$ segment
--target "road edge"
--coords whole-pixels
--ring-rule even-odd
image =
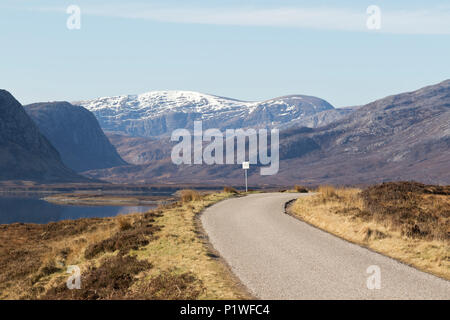
[[[258,300],[260,299],[251,292],[242,282],[237,275],[233,272],[231,267],[228,263],[220,254],[214,247],[210,241],[209,236],[203,226],[201,219],[201,217],[204,213],[206,209],[219,203],[228,200],[240,197],[244,197],[247,196],[238,194],[234,196],[226,199],[224,199],[219,201],[205,207],[198,213],[194,217],[194,221],[195,231],[197,238],[201,241],[203,245],[208,251],[207,255],[222,265],[227,272],[228,279],[232,284],[233,287],[239,295],[243,297],[243,300]]]
[[[351,244],[358,246],[371,252],[382,256],[392,260],[398,263],[414,269],[420,272],[422,272],[445,281],[450,282],[450,280],[425,270],[420,269],[411,264],[408,263],[387,255],[381,252],[379,252],[367,246],[351,241],[329,231],[321,228],[309,222],[302,219],[293,213],[291,208],[292,204],[298,199],[294,199],[285,203],[284,208],[284,213],[299,221],[303,222],[316,229],[327,233],[332,236]]]

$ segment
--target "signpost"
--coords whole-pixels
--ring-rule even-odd
[[[249,170],[249,164],[250,166],[249,162],[245,162],[245,160],[242,164],[242,168],[244,169],[245,175],[245,189],[247,193],[248,191],[247,174],[247,172],[248,168]]]

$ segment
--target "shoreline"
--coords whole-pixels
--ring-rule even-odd
[[[134,195],[126,196],[97,195],[89,194],[57,194],[55,195],[47,196],[40,199],[47,202],[58,205],[90,206],[155,206],[169,204],[177,200],[173,195],[161,196],[138,196]]]

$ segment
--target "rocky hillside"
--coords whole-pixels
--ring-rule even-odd
[[[0,90],[0,180],[30,180],[43,182],[66,181],[86,181],[87,179],[80,176],[64,165],[57,150],[51,144],[41,133],[37,127],[27,114],[21,104],[6,90]]]
[[[132,137],[109,133],[105,133],[111,142],[116,148],[124,160],[131,164],[149,164],[161,160],[170,158],[172,145],[173,145],[168,138],[160,138],[160,139],[140,137]]]
[[[304,172],[298,175],[315,180],[350,181],[354,183],[369,181],[398,180],[408,180],[415,179],[420,181],[446,184],[450,183],[450,79],[441,83],[415,91],[387,97],[365,105],[348,116],[325,127],[316,129],[309,133],[298,133],[293,130],[285,132],[281,154],[286,161],[288,167],[304,168]],[[303,144],[314,146],[311,148],[299,148]]]
[[[325,126],[329,124],[337,121],[345,117],[359,108],[360,107],[346,107],[344,108],[340,108],[327,110],[289,122],[278,127],[280,130],[285,129],[299,127],[317,128]]]
[[[37,125],[43,134],[59,152],[64,163],[69,167],[76,171],[80,172],[88,170],[109,168],[126,164],[119,155],[114,147],[105,135],[99,125],[97,120],[93,114],[81,106],[75,106],[67,102],[49,102],[47,103],[37,103],[25,106],[25,110]]]
[[[245,128],[250,127],[254,128],[287,126],[291,123],[327,110],[334,110],[333,106],[324,100],[315,97],[300,95],[287,96],[260,102],[248,102],[227,98],[187,91],[152,91],[144,94],[112,97],[107,97],[86,101],[76,102],[94,113],[104,130],[132,136],[151,137],[168,136],[174,129],[181,128],[192,129],[194,120],[203,120],[203,128]]]
[[[291,183],[317,184],[322,183],[349,184],[361,184],[385,181],[402,180],[416,180],[427,183],[450,184],[450,79],[441,83],[411,92],[390,96],[362,106],[325,126],[316,128],[295,127],[282,131],[280,137],[280,169],[278,175],[263,177],[256,168],[249,171],[251,183],[284,185]],[[151,182],[162,181],[181,182],[242,183],[242,171],[239,165],[206,166],[184,165],[178,167],[172,164],[169,157],[140,156],[138,148],[128,148],[124,144],[118,151],[127,150],[131,160],[139,165],[88,173],[94,178],[107,178],[112,181],[140,181]],[[170,145],[166,148],[160,147],[159,154],[169,155]],[[148,141],[148,145],[156,143]],[[146,164],[143,159],[150,160]]]

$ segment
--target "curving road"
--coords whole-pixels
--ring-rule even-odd
[[[231,267],[234,273],[255,296],[264,299],[450,299],[450,282],[420,271],[391,259],[340,239],[294,218],[284,213],[284,203],[299,196],[299,194],[279,193],[266,193],[225,200],[205,210],[201,217],[202,224],[209,237],[211,243]],[[366,273],[368,266],[379,266],[381,288],[369,290],[367,286],[367,279],[371,274]]]

